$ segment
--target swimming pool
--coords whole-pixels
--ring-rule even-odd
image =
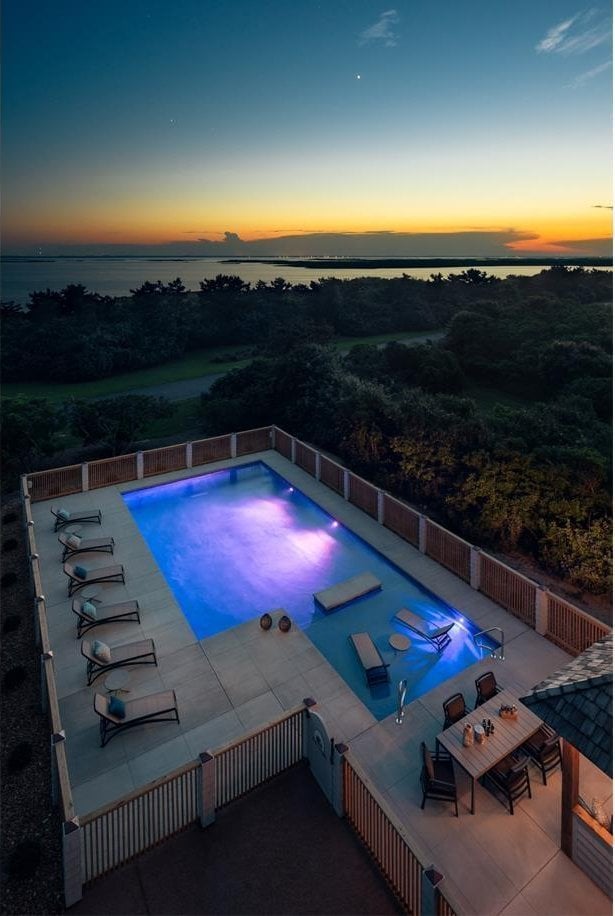
[[[198,640],[218,633],[274,608],[284,607],[378,719],[391,713],[395,701],[395,685],[400,678],[408,679],[407,700],[416,698],[482,657],[472,638],[479,628],[407,575],[261,461],[121,494]],[[327,613],[314,602],[313,593],[368,570],[382,582],[382,590]],[[367,631],[390,666],[391,684],[369,688],[348,637],[350,633]],[[451,644],[441,654],[392,618],[401,607],[408,607],[435,627],[455,619]],[[396,653],[389,644],[389,636],[396,631],[411,637],[410,650]]]

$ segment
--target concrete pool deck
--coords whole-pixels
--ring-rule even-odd
[[[113,645],[148,638],[154,639],[160,664],[131,670],[127,697],[172,688],[176,690],[181,724],[167,723],[136,729],[117,737],[103,750],[98,745],[98,720],[92,708],[94,691],[104,692],[103,674],[91,689],[85,686],[85,662],[80,652],[57,540],[48,501],[32,504],[63,725],[76,813],[83,815],[124,795],[198,756],[266,723],[309,696],[314,696],[335,740],[345,742],[412,835],[418,836],[467,906],[465,912],[521,914],[546,913],[611,913],[611,903],[558,848],[560,775],[552,776],[546,788],[533,776],[534,797],[519,804],[513,818],[487,790],[477,787],[477,816],[470,816],[467,807],[468,786],[463,786],[459,819],[452,817],[448,806],[429,801],[424,811],[419,808],[419,749],[422,739],[432,746],[442,724],[442,700],[459,689],[472,704],[475,679],[482,670],[494,669],[499,683],[520,696],[570,659],[568,655],[481,594],[275,452],[269,451],[62,498],[61,504],[71,510],[88,505],[102,508],[103,525],[83,525],[85,536],[113,535],[116,544],[113,561],[126,567],[126,584],[96,586],[105,603],[137,597],[142,610],[141,623],[99,626],[92,633]],[[506,638],[506,660],[483,659],[406,706],[403,726],[396,726],[393,714],[379,723],[298,627],[283,635],[278,629],[261,632],[257,619],[197,642],[120,494],[128,490],[151,486],[261,459],[422,584],[479,625],[502,627]],[[611,782],[587,765],[581,780],[592,786],[584,794],[610,798]],[[84,561],[90,567],[106,565],[110,557],[91,555]]]

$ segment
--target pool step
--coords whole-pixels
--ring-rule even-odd
[[[382,588],[382,583],[371,573],[365,572],[318,592],[314,593],[314,597],[318,604],[325,610],[331,610]]]

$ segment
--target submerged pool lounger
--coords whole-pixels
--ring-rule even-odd
[[[388,663],[385,663],[378,649],[368,633],[350,634],[350,639],[356,651],[358,657],[365,671],[368,686],[389,681]]]
[[[331,610],[365,595],[382,588],[382,583],[371,573],[365,572],[313,594],[315,599],[325,610]]]
[[[454,621],[439,628],[429,628],[426,621],[404,607],[395,614],[395,618],[404,624],[415,633],[432,643],[438,652],[442,651],[451,640],[449,632],[454,625]]]

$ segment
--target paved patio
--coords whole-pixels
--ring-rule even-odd
[[[423,812],[419,806],[419,742],[433,743],[442,726],[442,699],[461,689],[469,703],[474,696],[474,680],[482,670],[494,669],[499,683],[520,696],[570,659],[565,653],[278,454],[269,452],[63,498],[61,504],[72,510],[82,506],[99,506],[103,512],[103,526],[84,526],[86,535],[112,534],[116,542],[114,561],[126,565],[126,584],[99,587],[105,602],[138,597],[142,610],[141,623],[96,628],[95,634],[112,645],[149,637],[155,639],[159,667],[132,669],[128,688],[135,695],[173,687],[177,693],[182,725],[165,724],[117,736],[105,749],[98,748],[98,727],[92,704],[94,688],[85,687],[85,664],[79,648],[48,502],[32,504],[45,595],[75,806],[80,815],[91,811],[164,774],[207,749],[214,749],[275,717],[313,695],[336,740],[343,740],[408,829],[430,853],[466,913],[546,914],[611,913],[611,903],[559,849],[559,773],[544,788],[533,773],[533,798],[522,801],[511,818],[502,804],[483,788],[477,786],[477,815],[469,815],[466,785],[458,820],[449,806],[430,801]],[[501,626],[506,636],[506,661],[482,660],[408,705],[402,727],[396,725],[392,715],[378,723],[301,630],[261,632],[257,619],[197,642],[119,493],[123,491],[173,480],[260,458],[412,576],[481,626]],[[611,782],[588,763],[582,772],[581,793],[610,802]],[[106,564],[103,555],[87,561],[89,566]]]

